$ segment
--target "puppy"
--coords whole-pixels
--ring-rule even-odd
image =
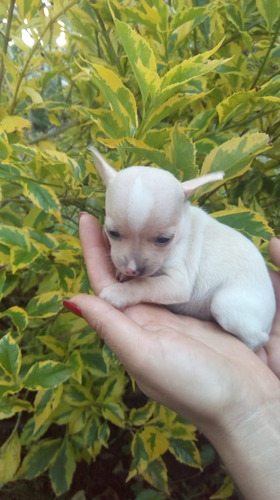
[[[90,147],[97,170],[106,186],[106,207],[105,230],[111,245],[111,257],[116,270],[122,275],[133,279],[115,284],[104,288],[100,296],[119,308],[142,302],[161,304],[166,306],[173,312],[198,318],[204,320],[214,320],[225,330],[239,338],[252,350],[256,350],[265,344],[268,340],[276,308],[274,290],[263,258],[252,242],[235,230],[219,222],[207,214],[201,209],[190,205],[187,199],[197,188],[206,183],[223,179],[223,172],[218,172],[181,183],[170,173],[160,169],[143,166],[135,166],[116,172],[95,148]]]

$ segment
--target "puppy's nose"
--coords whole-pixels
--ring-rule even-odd
[[[144,272],[144,268],[140,268],[133,269],[129,267],[127,267],[125,271],[125,273],[127,276],[134,277],[141,276]]]

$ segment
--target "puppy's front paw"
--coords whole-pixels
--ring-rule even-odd
[[[123,308],[129,305],[131,305],[131,296],[130,299],[127,295],[126,291],[123,286],[123,284],[115,283],[117,284],[111,285],[103,289],[99,296],[103,299],[105,300],[115,307],[119,308]]]

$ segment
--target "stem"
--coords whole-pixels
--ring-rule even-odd
[[[268,59],[270,53],[274,45],[278,35],[280,28],[280,17],[277,23],[275,33],[271,41],[270,45],[264,58],[257,74],[252,83],[251,88],[252,89],[255,87],[264,69]]]
[[[61,134],[68,130],[77,126],[83,127],[91,123],[89,119],[85,122],[81,122],[78,120],[74,120],[74,121],[62,126],[55,128],[55,130],[51,130],[46,133],[42,134],[41,133],[39,137],[29,140],[31,141],[27,141],[27,144],[30,145],[36,144],[43,140],[45,140],[49,139],[53,137],[56,137]]]
[[[0,97],[1,95],[2,85],[4,77],[5,72],[4,63],[4,56],[7,52],[9,40],[12,21],[14,5],[15,4],[15,0],[11,0],[10,3],[8,17],[6,31],[4,39],[3,48],[3,54],[1,55],[0,76]]]
[[[278,112],[280,108],[275,107],[277,108],[273,109],[259,113],[255,113],[255,115],[251,115],[249,119],[248,118],[242,122],[232,123],[231,123],[218,129],[212,130],[203,134],[199,135],[195,140],[200,140],[208,137],[214,134],[214,133],[218,133],[233,129],[237,127],[244,127],[253,122],[253,121],[261,118],[272,113]]]
[[[118,70],[120,75],[122,75],[122,68],[117,55],[113,46],[107,30],[104,23],[102,18],[98,10],[99,9],[93,8],[97,19],[100,25],[102,33],[103,33],[105,40],[106,40],[108,53],[112,63],[116,66]]]
[[[69,9],[79,2],[79,0],[73,0],[67,4],[59,13],[48,22],[43,31],[30,51],[29,55],[21,72],[18,80],[13,99],[10,108],[9,113],[12,115],[14,112],[17,103],[17,99],[21,84],[25,76],[30,62],[36,51],[40,46],[41,41],[47,32],[62,14],[63,14]]]

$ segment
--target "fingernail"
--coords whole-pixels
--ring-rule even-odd
[[[71,312],[80,317],[82,317],[82,312],[79,306],[78,306],[74,303],[69,300],[65,299],[64,298],[63,303],[64,307],[70,311]]]
[[[89,213],[85,211],[80,211],[79,214],[79,220],[82,216],[83,215]]]

